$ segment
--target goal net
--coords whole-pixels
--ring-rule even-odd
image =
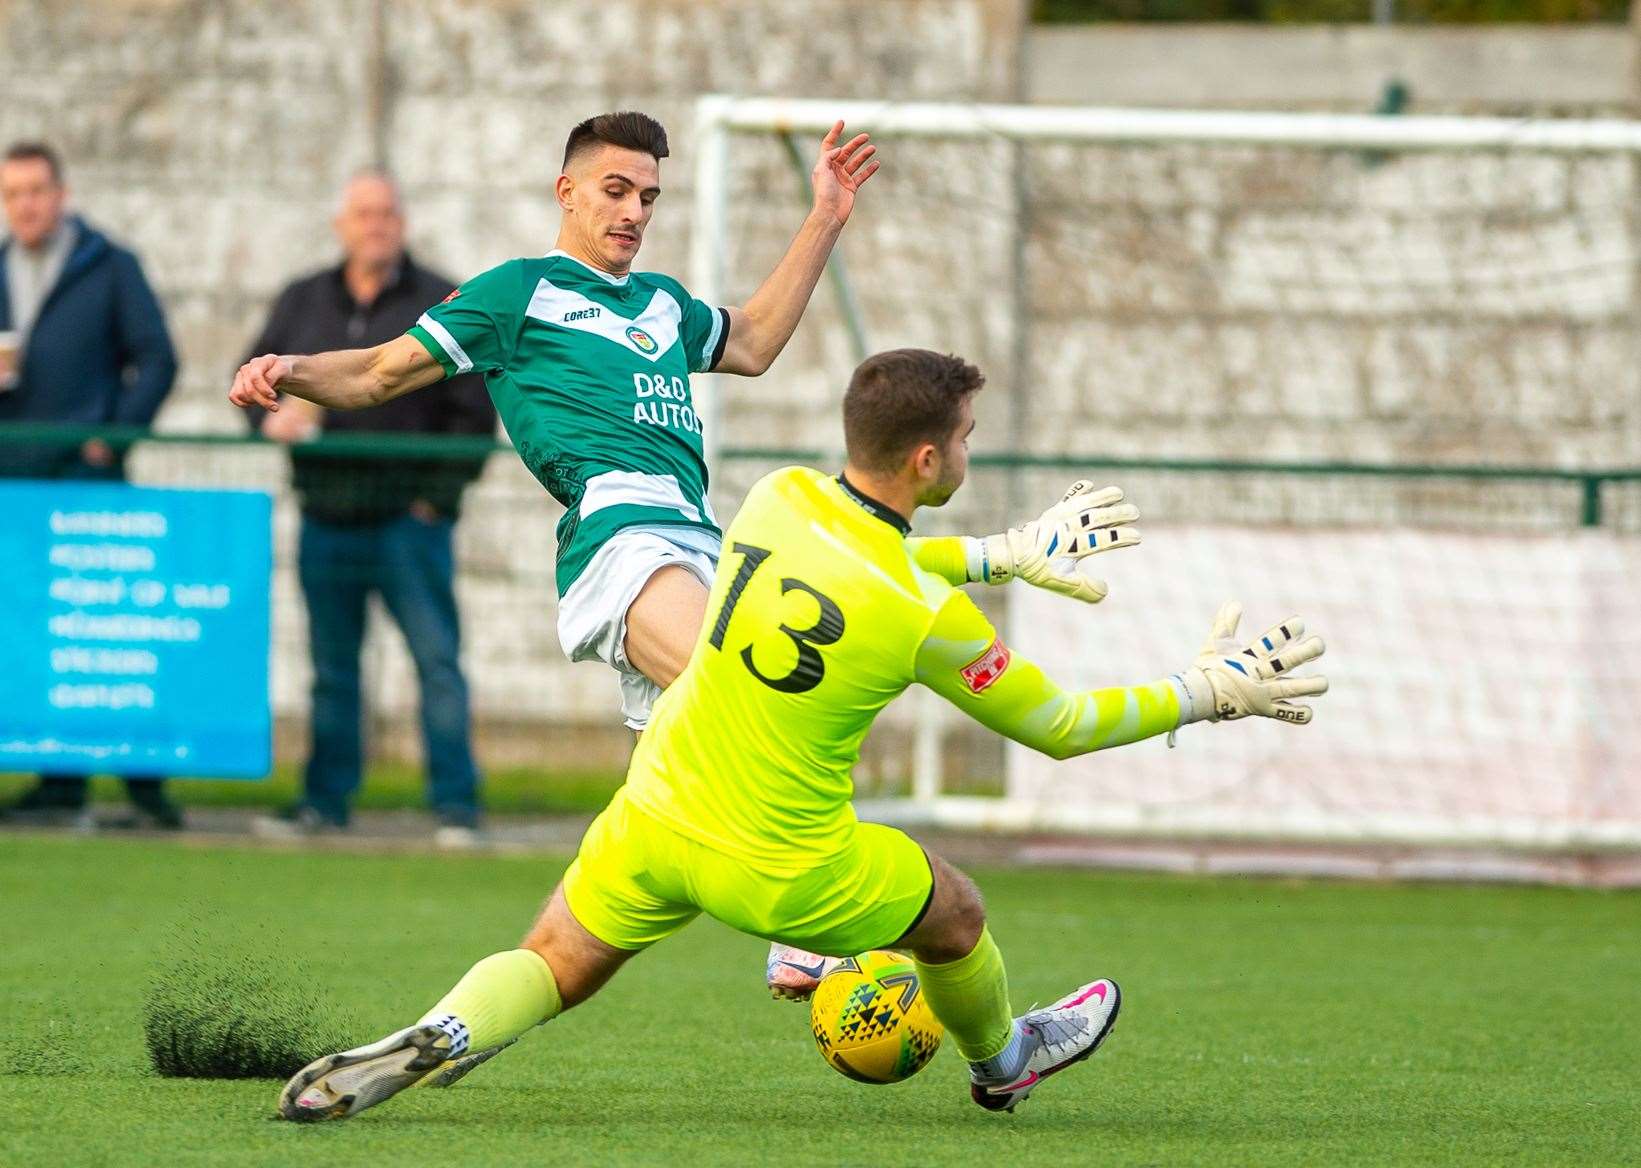
[[[859,352],[913,344],[962,353],[986,369],[970,486],[920,529],[977,531],[1029,517],[1081,475],[1121,483],[1142,509],[1145,546],[1110,557],[1111,600],[1094,610],[1016,586],[983,598],[1012,643],[1070,685],[1148,680],[1187,664],[1222,598],[1244,600],[1248,635],[1297,611],[1328,639],[1332,687],[1311,727],[1219,725],[1063,764],[992,744],[921,699],[907,699],[879,731],[869,780],[912,773],[911,797],[890,811],[947,823],[1162,839],[1490,846],[1569,854],[1641,848],[1641,505],[1641,420],[1637,205],[1641,124],[705,99],[698,108],[692,275],[697,296],[739,303],[779,256],[800,210],[814,144],[837,117],[881,142],[885,166],[863,195],[840,248],[845,277],[816,303],[780,367],[759,383],[712,377],[701,387],[724,514],[752,481],[786,456],[823,457],[841,444],[836,403]]]

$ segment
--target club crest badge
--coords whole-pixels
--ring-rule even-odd
[[[657,349],[657,342],[645,331],[635,326],[631,326],[625,330],[625,334],[632,344],[645,354],[654,354]]]
[[[960,673],[966,686],[975,694],[982,692],[995,682],[1007,668],[1011,660],[1011,652],[998,637],[979,657],[961,669]]]

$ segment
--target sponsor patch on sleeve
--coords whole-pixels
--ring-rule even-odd
[[[999,637],[976,659],[961,669],[960,673],[965,684],[973,693],[981,693],[996,681],[1007,668],[1011,659],[1011,652]]]

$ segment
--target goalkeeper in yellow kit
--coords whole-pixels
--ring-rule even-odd
[[[990,728],[1055,757],[1068,757],[1167,733],[1189,722],[1259,715],[1302,725],[1311,712],[1290,699],[1325,693],[1325,679],[1290,674],[1323,653],[1322,642],[1292,618],[1246,646],[1234,640],[1237,606],[1224,607],[1192,666],[1155,683],[1085,692],[1065,692],[1010,649],[956,584],[974,575],[959,541],[911,556],[905,538],[916,508],[944,504],[963,482],[979,371],[959,359],[921,350],[895,350],[866,360],[853,377],[844,402],[848,465],[838,478],[796,466],[771,473],[753,488],[728,532],[702,629],[688,667],[660,699],[621,789],[587,832],[578,855],[520,947],[482,959],[417,1023],[370,1045],[319,1059],[291,1079],[280,1098],[281,1115],[298,1121],[349,1117],[422,1080],[445,1081],[595,993],[631,956],[682,928],[700,912],[772,941],[838,957],[887,946],[912,953],[927,1000],[970,1065],[972,1097],[987,1109],[1013,1109],[1043,1079],[1094,1053],[1117,1018],[1121,991],[1110,979],[1093,980],[1046,1008],[1012,1018],[1002,957],[988,932],[978,892],[964,875],[899,831],[855,820],[851,769],[876,714],[914,681],[926,685]],[[1094,516],[1083,531],[1051,533],[1050,541],[1135,542],[1131,531]]]

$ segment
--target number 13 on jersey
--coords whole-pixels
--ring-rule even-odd
[[[795,628],[781,622],[775,630],[790,640],[796,650],[796,663],[789,673],[778,676],[768,676],[757,666],[753,643],[740,649],[740,657],[747,670],[761,683],[783,693],[798,694],[810,691],[819,685],[824,675],[825,663],[818,647],[833,644],[842,637],[845,625],[843,614],[834,600],[800,580],[785,576],[780,583],[782,596],[795,591],[806,593],[818,605],[818,618],[807,628]],[[740,567],[731,583],[720,611],[713,626],[709,642],[714,649],[722,650],[734,612],[752,578],[773,554],[769,549],[736,542],[730,551],[743,557]]]

